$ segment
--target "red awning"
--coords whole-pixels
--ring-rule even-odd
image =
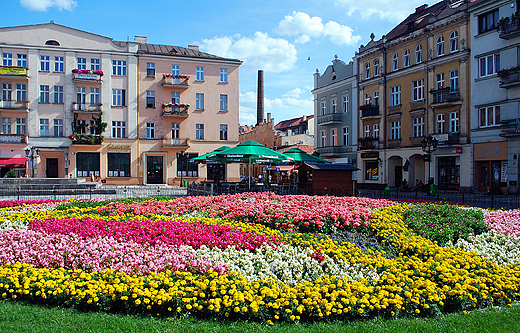
[[[25,164],[27,160],[27,158],[0,158],[0,167],[25,167]]]

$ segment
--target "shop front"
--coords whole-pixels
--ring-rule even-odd
[[[508,148],[507,141],[498,142],[478,143],[474,144],[474,187],[476,191],[495,193],[507,193],[508,171],[507,167],[508,163]]]

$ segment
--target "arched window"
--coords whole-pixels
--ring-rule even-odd
[[[422,62],[422,48],[421,44],[418,44],[415,49],[415,64],[418,64]]]
[[[403,54],[403,67],[409,67],[410,65],[410,50],[408,49],[406,49]]]
[[[457,52],[459,47],[458,44],[458,32],[456,31],[452,31],[450,35],[449,46],[450,44],[450,53]]]
[[[366,62],[364,67],[365,79],[369,79],[370,77],[370,63],[368,62]]]
[[[436,43],[437,56],[441,56],[444,55],[444,38],[442,35],[438,37]]]
[[[60,45],[60,43],[58,41],[54,40],[50,40],[46,41],[45,45],[61,46]]]
[[[399,68],[398,63],[398,54],[396,53],[394,53],[392,57],[392,71],[394,71],[398,69]]]
[[[379,68],[380,70],[379,63],[379,59],[375,59],[373,63],[373,67],[374,77],[379,76]]]

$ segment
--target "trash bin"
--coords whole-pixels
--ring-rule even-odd
[[[430,184],[429,191],[429,195],[431,196],[435,196],[436,194],[436,188],[434,184]]]
[[[183,184],[182,185],[183,187],[187,187],[187,180],[183,180]]]
[[[389,187],[385,187],[384,192],[384,197],[385,199],[389,199],[390,197],[390,189]]]

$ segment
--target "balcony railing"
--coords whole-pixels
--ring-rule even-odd
[[[518,36],[520,36],[520,22],[519,18],[512,18],[514,19],[506,18],[508,19],[502,19],[505,21],[501,22],[498,23],[500,23],[499,32],[499,37],[506,40],[514,38]]]
[[[163,140],[163,147],[166,148],[188,148],[189,146],[189,139],[185,138],[172,138],[170,132],[170,134],[164,137]]]
[[[502,88],[508,88],[513,86],[520,85],[520,66],[516,66],[516,67],[501,70],[497,73],[500,79],[499,87]]]
[[[342,118],[343,118],[341,113],[332,113],[334,114],[319,115],[317,118],[317,124],[320,125],[325,125],[329,124],[342,123]]]
[[[325,147],[320,147],[316,148],[321,157],[328,156],[326,157],[339,156],[346,153],[352,152],[351,151],[350,147],[344,146],[329,146]]]
[[[104,140],[104,136],[100,135],[96,135],[78,134],[77,133],[69,136],[69,138],[72,142],[72,144],[77,145],[75,144],[86,145],[100,145],[102,144]]]
[[[0,134],[0,143],[15,144],[27,144],[27,139],[28,135],[26,134]]]
[[[76,81],[80,81],[97,82],[101,82],[101,75],[99,74],[78,73],[77,73],[73,73],[73,80]]]
[[[448,87],[449,88],[443,88],[435,90],[431,90],[430,92],[433,96],[432,108],[433,107],[439,107],[451,105],[455,103],[461,102],[461,99],[460,94],[458,90],[452,90]],[[433,104],[437,104],[438,105],[433,105]]]
[[[358,148],[359,150],[378,149],[379,139],[380,138],[368,137],[358,138]]]
[[[0,66],[0,76],[10,76],[23,77],[27,77],[27,68],[23,67],[13,66]]]
[[[360,108],[362,115],[360,116],[365,117],[373,117],[378,116],[380,115],[379,111],[379,107],[378,105],[374,106],[371,105],[371,106]]]
[[[500,128],[501,128],[501,132],[499,135],[502,137],[513,137],[520,136],[520,118],[516,118],[518,119],[503,120],[501,125]]]
[[[185,88],[189,87],[189,79],[190,77],[186,75],[181,75],[163,74],[164,81],[163,85],[165,86],[176,87],[180,87]]]
[[[163,105],[163,116],[186,117],[188,117],[188,113],[189,105],[184,104],[174,104],[172,105]]]
[[[72,110],[73,112],[82,113],[100,113],[102,110],[102,104],[93,104],[83,103],[73,102]]]
[[[29,102],[27,101],[7,100],[0,100],[0,109],[4,110],[23,111],[28,111],[28,106]]]

